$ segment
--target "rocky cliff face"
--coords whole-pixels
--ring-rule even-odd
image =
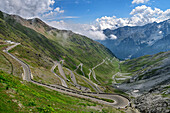
[[[150,54],[155,54],[162,51],[166,51],[170,50],[169,44],[170,40],[170,20],[166,20],[166,21],[159,23],[154,23],[148,24],[144,26],[129,27],[129,26],[124,27],[113,30],[108,29],[104,30],[104,34],[109,38],[103,41],[98,41],[103,44],[111,50],[118,58],[123,59],[130,58],[134,58],[145,55]],[[116,39],[110,39],[111,35],[114,35],[118,38]]]

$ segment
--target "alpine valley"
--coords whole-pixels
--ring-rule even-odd
[[[132,27],[124,27],[113,30],[107,29],[104,32],[108,39],[101,41],[95,41],[85,36],[80,35],[68,30],[60,30],[50,26],[38,18],[29,19],[25,19],[17,15],[11,15],[0,11],[0,94],[0,112],[23,112],[52,113],[56,112],[63,113],[97,112],[108,113],[170,113],[170,45],[170,19],[160,23],[152,23],[144,26]],[[118,39],[109,39],[110,35],[115,35]]]

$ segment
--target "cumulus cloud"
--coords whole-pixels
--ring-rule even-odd
[[[49,24],[60,29],[72,30],[72,31],[86,36],[95,40],[105,40],[107,37],[103,34],[103,30],[108,28],[109,29],[115,29],[119,27],[130,26],[139,26],[154,22],[160,22],[166,20],[170,18],[170,9],[164,10],[166,11],[160,10],[162,9],[148,7],[145,5],[135,7],[130,13],[130,17],[128,18],[117,18],[116,16],[110,17],[106,16],[99,18],[96,19],[95,24],[91,25],[85,24],[77,24],[67,23],[63,21],[56,22],[51,20],[59,19],[72,18],[77,18],[79,17],[71,16],[63,16],[64,10],[58,7],[54,9],[53,6],[55,2],[54,0],[0,0],[0,10],[11,14],[16,14],[21,16],[27,18],[38,16],[47,21],[50,21]],[[149,1],[150,0],[133,0],[133,4],[145,3]],[[117,39],[116,35],[111,35],[110,38],[113,39]],[[62,14],[59,16],[57,15]]]
[[[74,32],[79,34],[84,35],[95,40],[105,40],[107,38],[103,33],[103,31],[96,30],[94,26],[93,25],[83,24],[79,24],[67,23],[62,20],[60,21],[54,21],[48,22],[48,24],[59,29],[68,30],[70,30]]]
[[[132,4],[136,4],[145,3],[149,1],[150,0],[133,0],[132,3]]]
[[[160,9],[156,8],[153,9],[144,5],[140,6],[138,6],[133,9],[130,13],[131,17],[127,18],[117,18],[116,16],[110,17],[105,16],[100,18],[97,18],[95,22],[96,23],[92,25],[84,24],[73,24],[67,23],[63,21],[56,22],[56,21],[49,22],[50,26],[51,24],[52,26],[60,29],[71,30],[82,35],[84,35],[95,40],[104,40],[108,38],[103,34],[103,30],[108,29],[113,29],[113,30],[120,27],[129,26],[141,26],[150,23],[157,22],[161,22],[170,18],[170,9],[168,9],[164,11]],[[114,40],[118,38],[114,35],[110,35],[110,37],[109,38]]]
[[[60,14],[64,13],[64,10],[62,10],[58,7],[56,8],[55,9],[43,14],[42,17],[43,19],[47,20],[51,20],[56,19],[56,17]]]
[[[115,29],[119,27],[128,26],[141,26],[149,23],[158,22],[158,23],[168,19],[170,18],[170,9],[168,9],[164,11],[160,9],[156,8],[152,9],[151,7],[148,7],[144,5],[140,6],[138,6],[131,11],[130,13],[131,17],[129,18],[118,18],[114,16],[112,17],[108,17],[106,16],[96,19],[96,26],[95,24],[96,29],[101,30],[107,29],[107,28],[111,29]]]
[[[110,39],[114,39],[112,40],[117,39],[117,38],[118,37],[112,34],[111,36],[110,34]]]
[[[62,10],[58,7],[53,10],[56,11],[58,13],[64,13],[64,10]]]
[[[55,2],[54,0],[0,0],[0,10],[7,13],[20,15],[20,16],[28,18],[31,17],[37,16],[49,11],[51,11],[53,8],[52,7]]]
[[[111,29],[115,29],[119,27],[127,26],[129,21],[129,19],[127,18],[118,18],[115,16],[111,17],[103,16],[105,17],[98,18],[97,17],[95,26],[98,30]]]
[[[151,7],[148,7],[144,5],[140,6],[139,6],[132,10],[130,14],[131,16],[132,14],[131,20],[133,20],[133,22],[130,22],[135,25],[135,24],[139,25],[143,25],[149,23],[156,22],[160,22],[166,20],[170,18],[170,9],[168,9],[164,11],[160,9],[156,8],[152,9]]]

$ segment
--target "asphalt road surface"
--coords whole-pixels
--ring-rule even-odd
[[[58,63],[56,60],[56,62],[58,66],[59,72],[61,75],[61,77],[62,75],[65,80],[67,80],[67,79],[61,65],[59,61]]]
[[[60,79],[60,80],[62,84],[63,85],[61,86],[68,87],[67,84],[63,78],[62,78],[54,72],[54,70],[58,64],[57,62],[54,62],[54,66],[51,68],[51,72]]]
[[[107,105],[112,106],[116,108],[125,108],[128,104],[129,106],[129,99],[126,98],[126,97],[116,94],[109,94],[91,93],[93,92],[85,93],[79,92],[65,87],[57,85],[54,86],[50,85],[37,82],[33,80],[32,80],[31,76],[31,72],[29,66],[30,65],[28,65],[21,60],[16,57],[8,52],[8,50],[9,50],[17,46],[18,44],[19,46],[19,43],[15,43],[14,45],[9,47],[2,51],[6,53],[22,65],[24,72],[23,76],[23,80],[25,80],[29,82],[31,82],[38,85],[52,89],[56,91],[64,93],[72,96],[84,98],[89,99],[96,102]],[[95,96],[102,98],[106,98],[114,100],[114,102],[112,103],[104,101],[98,98],[92,97]]]

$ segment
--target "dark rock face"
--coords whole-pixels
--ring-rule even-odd
[[[155,23],[148,24],[144,26],[130,27],[128,26],[120,28],[113,30],[108,29],[104,30],[104,34],[109,38],[107,39],[102,41],[98,41],[110,49],[118,58],[123,59],[130,58],[134,58],[149,54],[151,55],[162,51],[164,52],[170,50],[170,20],[166,20],[166,21],[159,23],[153,22]],[[110,39],[110,35],[114,35],[118,38],[114,40]]]

